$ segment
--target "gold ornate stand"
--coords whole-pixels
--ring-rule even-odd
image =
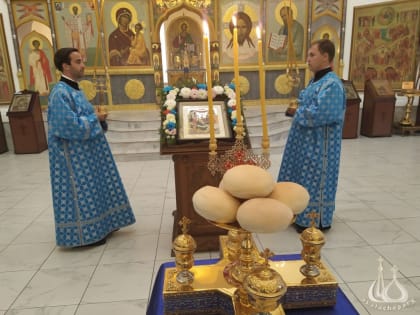
[[[418,131],[420,130],[420,126],[416,126],[412,121],[411,119],[411,115],[413,104],[414,99],[416,96],[420,96],[420,90],[414,89],[410,89],[412,90],[402,90],[401,94],[399,95],[408,97],[407,98],[407,102],[405,108],[405,113],[404,117],[400,120],[400,122],[394,125],[395,130],[403,135]]]
[[[338,285],[336,279],[320,260],[320,248],[324,242],[322,233],[313,228],[307,230],[307,237],[302,240],[304,248],[302,252],[305,259],[276,261],[268,260],[268,254],[264,255],[259,253],[252,238],[252,234],[237,227],[217,224],[221,227],[226,228],[230,231],[227,236],[220,236],[221,260],[213,265],[194,266],[189,270],[194,276],[194,280],[188,288],[182,285],[177,279],[179,268],[169,268],[165,270],[163,293],[165,304],[165,315],[186,314],[233,314],[250,315],[256,313],[256,306],[260,308],[264,306],[264,314],[279,315],[285,314],[283,309],[288,309],[318,307],[335,305]],[[251,292],[250,288],[263,288],[256,299]],[[315,274],[304,275],[300,270],[316,270]],[[195,306],[199,301],[204,305],[202,309],[196,310]],[[283,296],[282,305],[278,305],[279,300],[276,294]],[[287,292],[283,293],[281,282],[284,281]],[[277,286],[272,286],[274,281]]]

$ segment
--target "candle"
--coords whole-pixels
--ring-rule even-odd
[[[236,112],[237,118],[236,133],[236,137],[240,139],[243,137],[242,132],[243,128],[242,123],[241,109],[240,96],[239,70],[238,61],[238,56],[239,54],[238,49],[238,45],[237,22],[235,14],[232,18],[232,22],[234,27],[233,30],[233,44],[234,78],[235,83],[236,103]]]
[[[268,146],[268,141],[267,119],[266,115],[265,92],[265,73],[263,67],[263,57],[262,48],[261,31],[259,27],[260,26],[256,26],[256,31],[258,39],[258,53],[259,75],[259,80],[260,96],[261,106],[262,122],[263,136],[262,140],[263,144],[262,146],[265,150],[269,148],[264,146]]]
[[[208,25],[205,20],[203,23],[203,37],[205,57],[206,75],[207,84],[208,98],[208,111],[209,121],[210,143],[210,150],[213,151],[216,149],[215,144],[216,139],[215,138],[214,122],[213,101],[212,85],[211,68],[210,63],[209,40],[209,30]]]

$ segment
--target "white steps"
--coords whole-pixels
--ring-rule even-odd
[[[164,159],[170,158],[170,156],[164,155],[160,155],[160,125],[161,123],[160,112],[157,108],[156,110],[116,111],[111,111],[107,119],[109,128],[106,135],[112,151],[116,159],[121,160]],[[267,107],[267,118],[268,132],[270,139],[270,152],[275,153],[282,153],[290,126],[290,119],[284,115],[286,107],[279,105],[271,105]],[[244,109],[244,113],[247,125],[252,148],[257,153],[261,153],[262,128],[261,127],[261,115],[260,108],[256,106],[249,106]]]

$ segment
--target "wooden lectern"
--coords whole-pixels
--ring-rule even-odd
[[[343,127],[342,138],[345,139],[358,138],[358,128],[359,120],[360,104],[361,100],[352,82],[353,81],[343,80],[342,79],[346,94],[346,110],[344,123]]]
[[[392,136],[392,133],[394,117],[395,103],[396,99],[395,94],[390,84],[387,80],[369,80],[365,82],[365,84],[362,117],[360,134],[370,137],[383,136]]]
[[[47,149],[47,142],[45,132],[44,123],[41,110],[38,92],[28,91],[27,90],[14,94],[11,104],[7,113],[9,120],[14,146],[14,150],[16,154],[39,153]]]
[[[8,149],[5,134],[4,128],[1,116],[1,112],[0,115],[0,153],[3,153],[8,151]]]
[[[174,163],[174,167],[176,198],[176,205],[177,209],[174,212],[174,219],[172,239],[174,239],[180,234],[182,234],[181,227],[178,223],[184,216],[191,220],[188,233],[193,237],[197,244],[197,251],[217,251],[219,248],[219,236],[227,234],[227,231],[217,227],[206,220],[195,212],[192,202],[192,196],[198,189],[204,186],[209,185],[218,187],[222,176],[218,172],[214,177],[209,171],[207,165],[209,158],[209,154],[208,141],[195,142],[170,145],[161,144],[161,154],[166,155],[171,154]],[[218,154],[222,154],[231,148],[233,142],[224,142],[218,141]]]

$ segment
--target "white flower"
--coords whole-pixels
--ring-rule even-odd
[[[234,90],[228,87],[228,88],[225,89],[225,93],[227,97],[231,99],[235,99],[236,98],[236,94]]]
[[[207,97],[207,90],[203,89],[199,89],[198,92],[198,98],[201,99],[206,99]]]
[[[177,95],[177,94],[175,91],[174,93],[172,89],[167,95],[166,98],[166,100],[175,100]]]
[[[171,110],[176,107],[176,101],[173,99],[167,99],[164,104],[168,110]]]
[[[224,92],[224,88],[222,86],[218,85],[217,85],[213,87],[213,91],[214,91],[216,95],[222,95]]]
[[[181,87],[180,93],[179,93],[181,97],[186,98],[190,98],[191,94],[191,89],[187,87],[183,87],[182,89]]]
[[[236,106],[236,99],[232,98],[234,99],[229,99],[228,103],[227,101],[227,106],[231,108],[235,106]]]
[[[199,91],[197,89],[193,89],[192,88],[191,93],[190,97],[193,99],[195,99],[199,98]]]

